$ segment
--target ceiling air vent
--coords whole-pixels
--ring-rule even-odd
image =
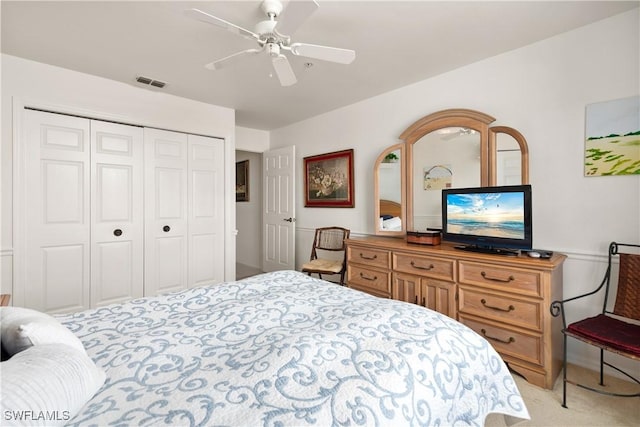
[[[161,81],[142,76],[136,76],[136,81],[143,84],[150,85],[156,87],[161,88],[165,87],[166,83]]]

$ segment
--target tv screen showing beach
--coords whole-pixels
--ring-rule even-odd
[[[524,194],[520,192],[505,192],[501,193],[447,194],[447,232],[456,234],[515,239],[525,239],[524,208]]]

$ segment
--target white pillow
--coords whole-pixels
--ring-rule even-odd
[[[96,366],[92,360],[83,352],[64,344],[43,344],[30,347],[0,364],[0,374],[2,385],[0,392],[0,415],[3,426],[18,425],[63,425],[73,418],[101,387],[106,377],[104,371]]]
[[[11,356],[34,345],[57,343],[67,344],[81,351],[86,354],[83,344],[71,331],[50,315],[35,310],[19,307],[2,307],[0,311],[1,333],[2,346],[9,356]]]
[[[383,221],[383,227],[384,229],[393,230],[400,230],[402,225],[402,223],[401,218],[397,217],[393,217],[391,218]]]

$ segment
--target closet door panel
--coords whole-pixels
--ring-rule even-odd
[[[188,162],[187,149],[187,135],[181,133],[145,128],[145,135],[145,291],[145,295],[154,295],[187,288],[188,280],[188,228],[187,201],[188,193],[187,166]]]
[[[188,135],[188,146],[189,160],[188,164],[189,186],[188,209],[189,215],[189,287],[193,287],[220,282],[224,281],[224,141],[214,138],[192,135]]]
[[[24,301],[16,301],[19,305],[47,312],[75,311],[90,308],[90,271],[89,267],[90,247],[90,212],[89,121],[85,119],[30,110],[24,110],[24,190],[26,194],[23,214],[25,219],[24,236],[24,283],[15,283],[23,289]]]
[[[144,253],[143,156],[143,129],[138,127],[91,120],[91,168],[92,190],[91,213],[92,224],[91,239],[91,302],[93,307],[120,302],[143,296]]]

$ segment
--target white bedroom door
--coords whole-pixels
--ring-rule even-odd
[[[289,269],[295,269],[295,147],[291,146],[268,151],[263,154],[263,271],[268,272]]]
[[[143,242],[144,231],[143,224],[143,129],[140,127],[90,120],[91,136],[91,307],[126,301],[143,296],[143,275],[144,271]]]
[[[148,128],[144,129],[145,160],[145,295],[154,295],[187,288],[188,280],[188,241],[187,218],[187,160],[187,134]]]
[[[62,115],[30,110],[24,110],[25,139],[23,143],[24,207],[23,245],[16,260],[20,265],[14,304],[47,312],[77,311],[90,308],[90,271],[89,267],[90,251],[90,165],[89,120]]]

